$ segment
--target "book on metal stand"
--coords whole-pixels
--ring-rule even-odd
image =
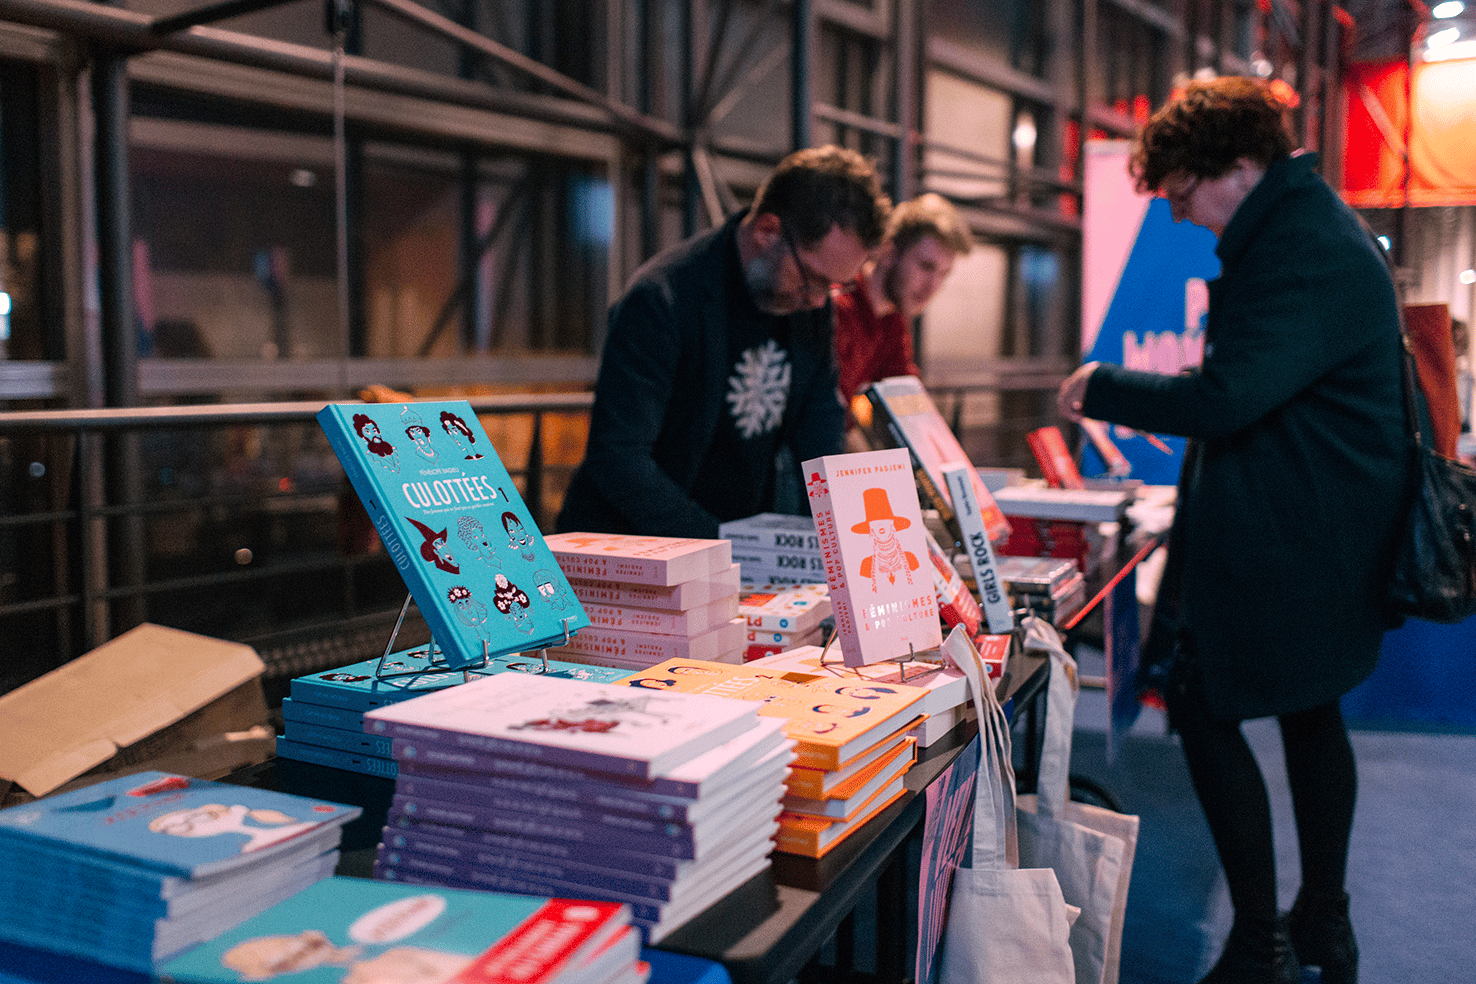
[[[394,676],[385,668],[412,598],[432,632],[427,656],[434,672],[462,670],[465,679],[495,656],[539,650],[544,673],[548,670],[547,649],[567,643],[573,634],[591,623],[467,400],[394,404],[327,404],[316,417],[409,592],[375,673],[376,680]]]

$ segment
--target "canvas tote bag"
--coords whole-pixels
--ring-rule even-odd
[[[1093,805],[1074,802],[1069,799],[1070,754],[1078,686],[1075,661],[1067,654],[1055,628],[1037,616],[1025,618],[1025,648],[1047,651],[1050,663],[1037,794],[1018,796],[1018,835],[1020,864],[1054,869],[1066,902],[1082,909],[1069,934],[1078,984],[1117,984],[1119,973],[1121,938],[1140,818]]]
[[[954,631],[949,639],[955,664],[967,675],[978,715],[980,754],[975,786],[971,867],[959,867],[954,874],[941,948],[939,984],[1070,984],[1076,980],[1068,934],[1072,917],[1054,873],[1048,868],[1020,869],[1017,862],[1015,787],[1008,723],[967,634]]]

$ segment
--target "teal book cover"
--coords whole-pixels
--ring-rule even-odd
[[[398,404],[329,404],[316,416],[346,473],[451,668],[476,666],[486,657],[552,647],[590,623],[470,405],[465,400]]]
[[[505,671],[546,673],[551,676],[608,684],[629,675],[629,671],[549,659],[547,663],[536,653],[495,656],[482,665],[466,671],[449,667],[439,651],[433,657],[427,647],[418,647],[332,669],[301,675],[290,682],[291,700],[301,703],[295,713],[303,713],[300,705],[316,705],[360,712],[409,699],[465,682],[468,675],[474,679]],[[326,718],[312,723],[329,724]]]
[[[266,789],[207,781],[159,772],[144,772],[116,778],[0,811],[0,853],[12,864],[23,864],[31,848],[41,848],[40,855],[51,856],[54,849],[69,850],[83,863],[91,856],[123,861],[160,875],[194,878],[268,862],[331,828],[337,828],[362,813],[359,808]]]
[[[580,968],[629,925],[629,911],[621,904],[573,901],[331,876],[214,939],[164,964],[158,976],[170,984],[215,984],[286,979],[298,984],[358,981],[523,981],[529,984],[557,979],[562,973]],[[632,962],[638,951],[633,936],[626,933],[625,959]]]

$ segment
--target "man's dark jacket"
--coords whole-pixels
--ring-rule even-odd
[[[729,324],[736,317],[763,317],[747,293],[735,239],[741,212],[717,228],[671,248],[639,269],[624,297],[611,308],[584,461],[573,477],[557,524],[559,530],[716,538],[725,503],[693,501],[691,492],[722,415],[731,412],[726,396],[733,365],[729,342]],[[791,315],[788,344],[791,383],[779,439],[797,461],[842,451],[844,417],[837,390],[831,306]],[[773,507],[772,494],[757,512]]]
[[[1179,596],[1179,619],[1188,631],[1212,713],[1230,720],[1293,712],[1325,704],[1355,686],[1373,670],[1387,621],[1381,602],[1407,497],[1413,460],[1402,409],[1399,326],[1396,297],[1384,259],[1357,217],[1315,172],[1315,154],[1277,160],[1235,212],[1217,245],[1222,274],[1211,284],[1203,363],[1197,371],[1171,377],[1105,365],[1091,376],[1083,403],[1085,416],[1189,438],[1167,570],[1179,576],[1161,587],[1160,598]],[[1150,637],[1149,648],[1160,650],[1165,640]]]

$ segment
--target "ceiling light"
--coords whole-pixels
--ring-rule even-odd
[[[1461,0],[1446,0],[1433,6],[1431,13],[1435,19],[1446,19],[1458,16],[1464,12],[1465,6]]]
[[[1469,285],[1476,284],[1476,269],[1466,269],[1459,274],[1459,281],[1464,285]]]

